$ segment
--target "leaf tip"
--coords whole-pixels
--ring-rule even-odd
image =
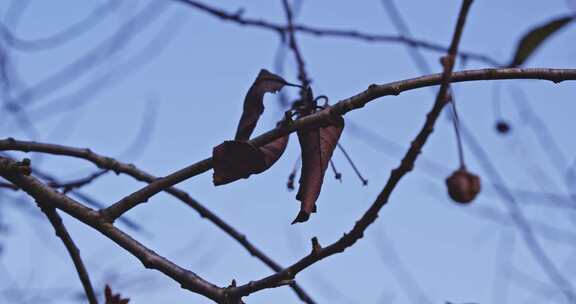
[[[300,210],[297,216],[291,223],[293,225],[297,223],[301,223],[306,222],[309,218],[310,216],[311,215],[303,210]]]

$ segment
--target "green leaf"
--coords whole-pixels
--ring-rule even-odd
[[[545,40],[569,23],[574,19],[574,16],[564,16],[550,21],[542,25],[536,27],[532,29],[526,34],[523,37],[519,42],[513,59],[509,65],[509,67],[517,67],[523,64]]]

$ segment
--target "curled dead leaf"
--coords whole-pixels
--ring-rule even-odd
[[[311,213],[316,212],[316,202],[320,193],[325,173],[333,153],[344,127],[344,119],[338,115],[330,125],[308,130],[301,130],[297,132],[300,143],[302,156],[302,172],[299,180],[300,184],[296,199],[301,202],[301,208],[299,213],[291,224],[307,221]]]
[[[213,182],[215,186],[226,184],[237,180],[241,178],[247,178],[251,175],[261,173],[269,168],[280,158],[287,146],[289,136],[285,135],[259,148],[255,147],[249,143],[244,141],[226,141],[213,149],[213,167],[214,171],[213,178]]]
[[[241,140],[245,141],[249,139],[255,127],[260,116],[264,112],[263,98],[265,93],[269,92],[274,93],[281,89],[284,86],[288,84],[283,78],[270,72],[265,69],[261,69],[256,79],[248,91],[244,101],[243,112],[236,131],[235,140]]]
[[[261,69],[256,79],[248,91],[244,101],[243,112],[236,131],[235,140],[231,141],[226,141],[213,149],[213,167],[214,169],[213,180],[214,185],[220,185],[232,182],[241,178],[247,178],[252,174],[261,173],[273,165],[283,153],[286,147],[288,140],[288,135],[277,139],[259,148],[251,145],[248,141],[255,127],[260,116],[264,112],[263,98],[265,93],[270,92],[276,92],[286,85],[291,86],[300,86],[286,82],[283,78],[264,69]]]

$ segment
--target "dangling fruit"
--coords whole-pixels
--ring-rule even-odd
[[[464,204],[469,203],[474,200],[478,193],[480,192],[481,188],[480,178],[477,176],[469,172],[465,168],[461,168],[453,172],[453,174],[446,179],[446,184],[448,189],[448,193],[451,198],[456,202]]]

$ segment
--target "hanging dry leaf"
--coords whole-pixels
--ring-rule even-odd
[[[260,116],[264,112],[263,98],[265,93],[270,92],[274,93],[281,89],[284,86],[288,84],[282,77],[271,73],[265,69],[261,69],[256,79],[250,88],[245,98],[242,115],[238,125],[235,140],[245,141],[249,139],[255,127]]]
[[[259,148],[259,149],[263,154],[265,166],[260,170],[255,173],[260,173],[266,170],[272,166],[281,156],[285,150],[287,146],[289,135],[284,136],[279,138]]]
[[[300,179],[300,184],[296,199],[301,202],[301,209],[299,213],[291,224],[307,221],[311,213],[316,211],[316,202],[319,196],[325,173],[333,153],[344,127],[344,120],[339,116],[331,125],[311,130],[306,130],[298,131],[298,137],[300,142],[302,153],[302,171]]]
[[[271,167],[280,157],[283,153],[287,145],[289,136],[285,135],[259,148],[253,146],[247,142],[243,141],[226,141],[213,149],[213,161],[214,167],[213,182],[215,186],[226,184],[237,180],[241,178],[247,178],[251,175],[260,173]]]
[[[526,34],[522,38],[519,42],[512,60],[508,67],[517,67],[523,64],[535,51],[545,40],[569,23],[574,19],[574,16],[562,16],[532,29]]]
[[[238,126],[234,141],[227,141],[218,146],[213,149],[213,167],[214,169],[213,180],[214,185],[220,185],[232,182],[241,178],[247,178],[252,174],[261,173],[273,165],[283,153],[286,147],[288,139],[288,135],[278,139],[259,148],[253,146],[246,142],[250,137],[255,127],[260,116],[264,112],[263,98],[265,93],[270,92],[276,92],[286,85],[300,87],[294,84],[289,83],[279,76],[271,73],[265,69],[261,69],[256,79],[250,88],[245,98],[243,112],[240,120]]]
[[[129,298],[123,299],[120,294],[113,294],[113,293],[109,285],[105,284],[105,304],[126,304],[131,300],[127,299]]]

